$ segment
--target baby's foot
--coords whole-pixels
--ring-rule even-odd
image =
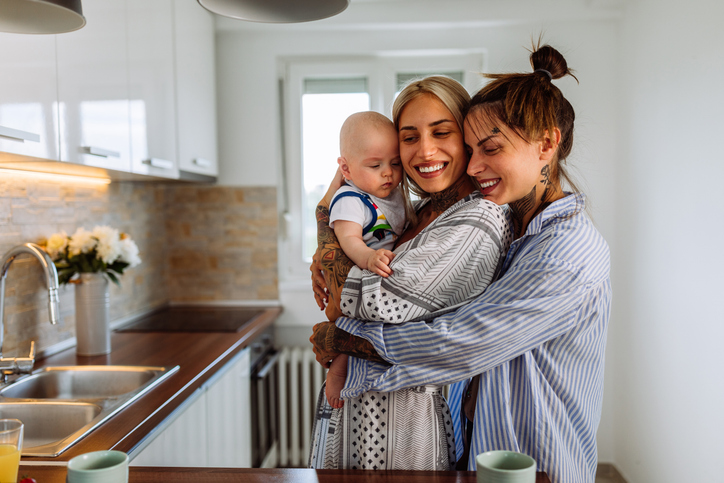
[[[346,378],[341,376],[336,376],[332,373],[328,373],[326,383],[325,393],[329,404],[333,408],[342,408],[345,402],[340,397],[340,393],[344,386]]]

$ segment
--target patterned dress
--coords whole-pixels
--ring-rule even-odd
[[[341,295],[340,306],[345,315],[359,319],[389,323],[423,323],[467,303],[482,292],[496,278],[512,238],[503,210],[498,205],[484,200],[478,191],[459,201],[442,214],[413,239],[398,247],[390,267],[394,272],[388,279],[354,266],[350,272]],[[451,470],[456,463],[455,445],[450,414],[440,386],[424,385],[391,392],[368,392],[347,400],[342,408],[332,409],[327,403],[323,388],[319,396],[313,431],[309,466],[315,468],[377,469],[400,470]]]

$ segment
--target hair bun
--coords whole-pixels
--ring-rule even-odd
[[[550,76],[550,79],[559,79],[566,75],[570,75],[574,77],[572,71],[568,68],[567,63],[563,55],[554,48],[549,45],[543,45],[534,50],[530,56],[530,62],[535,72],[542,72]]]

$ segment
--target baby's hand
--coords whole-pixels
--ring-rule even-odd
[[[378,249],[371,253],[368,259],[367,265],[367,269],[385,278],[392,274],[392,270],[388,267],[395,256],[394,252],[384,249]]]

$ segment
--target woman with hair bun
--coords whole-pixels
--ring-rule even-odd
[[[454,423],[459,469],[475,470],[475,455],[492,450],[513,450],[531,455],[554,483],[594,483],[597,463],[596,433],[601,413],[606,335],[611,305],[610,263],[608,246],[585,212],[585,198],[568,180],[564,163],[572,148],[575,111],[552,81],[572,74],[563,56],[550,46],[541,46],[531,54],[532,73],[486,75],[492,80],[472,98],[464,123],[464,139],[470,158],[467,172],[477,180],[484,198],[504,207],[514,235],[499,278],[471,303],[424,324],[383,325],[342,317],[334,323],[317,324],[312,339],[320,363],[340,352],[352,355],[347,385],[342,395],[353,396],[362,391],[386,391],[423,384],[452,384],[448,400]],[[373,362],[380,358],[392,366]]]

